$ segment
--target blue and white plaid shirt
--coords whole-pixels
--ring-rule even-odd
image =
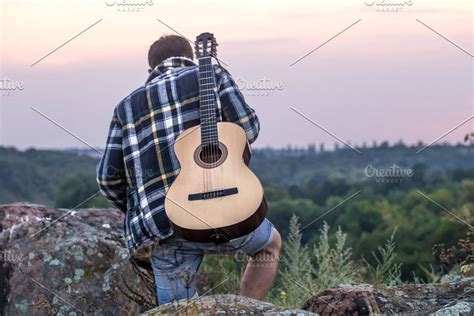
[[[190,59],[179,57],[172,57],[165,60],[152,71],[146,83],[121,101],[115,108],[110,126],[106,147],[101,160],[97,166],[97,180],[100,190],[104,196],[125,213],[124,230],[129,252],[133,253],[139,246],[170,237],[174,232],[164,210],[164,202],[166,191],[179,173],[180,167],[173,149],[174,140],[185,130],[200,124],[199,105],[198,66]],[[222,67],[214,65],[217,85],[218,103],[216,113],[218,121],[234,122],[244,129],[250,143],[254,142],[259,132],[259,122],[254,110],[247,105],[241,92],[229,73]]]

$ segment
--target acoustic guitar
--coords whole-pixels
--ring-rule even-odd
[[[165,211],[177,235],[191,241],[220,243],[248,234],[259,226],[265,217],[267,208],[263,187],[258,179],[248,167],[250,148],[244,131],[239,125],[229,122],[217,122],[217,99],[215,74],[211,58],[216,55],[216,41],[212,33],[203,33],[196,37],[195,53],[199,63],[199,69],[200,125],[188,129],[178,136],[173,147],[182,168],[166,194]]]

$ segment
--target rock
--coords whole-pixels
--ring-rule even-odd
[[[141,315],[152,316],[165,314],[168,315],[214,315],[218,314],[227,315],[299,315],[318,315],[307,311],[299,310],[291,310],[276,306],[270,303],[246,297],[235,295],[210,295],[188,300],[182,300],[177,302],[165,304],[146,312]]]
[[[458,279],[459,280],[450,283],[430,284],[408,284],[396,287],[349,286],[328,289],[311,298],[304,304],[303,309],[325,315],[368,315],[374,313],[390,314],[395,313],[408,313],[415,315],[425,315],[431,313],[435,315],[472,315],[474,310],[474,277]]]
[[[472,302],[459,302],[457,303],[453,303],[451,306],[445,307],[435,312],[430,314],[430,315],[435,316],[453,316],[464,315],[468,316],[470,315],[474,315],[474,303]]]
[[[335,315],[346,314],[369,315],[373,313],[380,313],[376,300],[372,292],[365,289],[359,288],[348,289],[346,288],[339,288],[335,289],[329,289],[314,297],[307,301],[302,309],[322,314],[320,315]]]
[[[44,206],[22,203],[0,206],[0,315],[136,315],[148,310],[144,315],[171,314],[214,314],[218,313],[237,314],[305,314],[318,313],[322,315],[356,315],[406,313],[413,315],[474,315],[474,277],[468,277],[472,271],[472,265],[462,268],[463,274],[447,283],[418,285],[410,284],[394,287],[374,287],[370,285],[342,285],[337,288],[328,289],[309,299],[301,310],[288,310],[269,303],[234,295],[220,295],[206,296],[156,307],[154,283],[149,271],[149,248],[144,247],[141,253],[134,255],[143,269],[135,267],[130,263],[123,238],[123,213],[115,209],[81,209],[72,211],[48,208]],[[144,273],[137,274],[137,269]]]
[[[0,281],[0,315],[78,315],[85,314],[108,315],[126,315],[137,314],[156,305],[143,306],[139,301],[144,297],[154,302],[154,288],[149,288],[150,284],[142,281],[129,262],[128,255],[123,238],[123,213],[116,209],[80,209],[72,211],[47,208],[43,206],[21,203],[9,205],[0,205]]]

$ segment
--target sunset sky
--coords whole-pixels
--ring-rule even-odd
[[[4,146],[48,148],[87,147],[31,109],[35,108],[94,146],[103,147],[113,109],[120,100],[144,82],[147,76],[147,51],[150,44],[163,34],[174,34],[159,19],[191,39],[205,30],[214,33],[219,43],[218,54],[238,82],[257,83],[263,79],[282,88],[269,91],[269,95],[244,89],[248,103],[255,108],[260,119],[262,130],[255,147],[317,144],[324,143],[330,148],[337,140],[290,109],[295,108],[340,138],[357,145],[367,142],[388,140],[392,143],[401,140],[409,144],[422,140],[429,143],[473,115],[473,0],[438,1],[430,0],[413,0],[411,5],[391,6],[377,6],[373,0],[336,1],[332,0],[208,1],[149,0],[140,12],[122,12],[121,0],[63,0],[1,0],[1,62],[0,79],[22,85],[22,89],[2,90],[0,114],[0,144]],[[474,131],[474,119],[442,139],[454,143],[460,141],[467,132]],[[293,62],[347,28],[347,30],[292,66]],[[92,27],[44,59],[40,59],[90,26]],[[127,3],[143,3],[148,1],[136,0]]]

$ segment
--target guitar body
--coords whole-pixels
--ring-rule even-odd
[[[219,137],[219,148],[213,147],[213,159],[206,159],[206,147],[201,144],[201,126],[191,128],[183,132],[175,142],[174,149],[181,166],[180,172],[168,191],[166,196],[165,207],[166,213],[172,224],[177,235],[192,241],[205,242],[224,242],[248,234],[260,225],[266,215],[267,207],[262,186],[259,180],[247,166],[244,158],[248,153],[248,145],[244,130],[237,124],[226,122],[220,122],[216,124]]]

